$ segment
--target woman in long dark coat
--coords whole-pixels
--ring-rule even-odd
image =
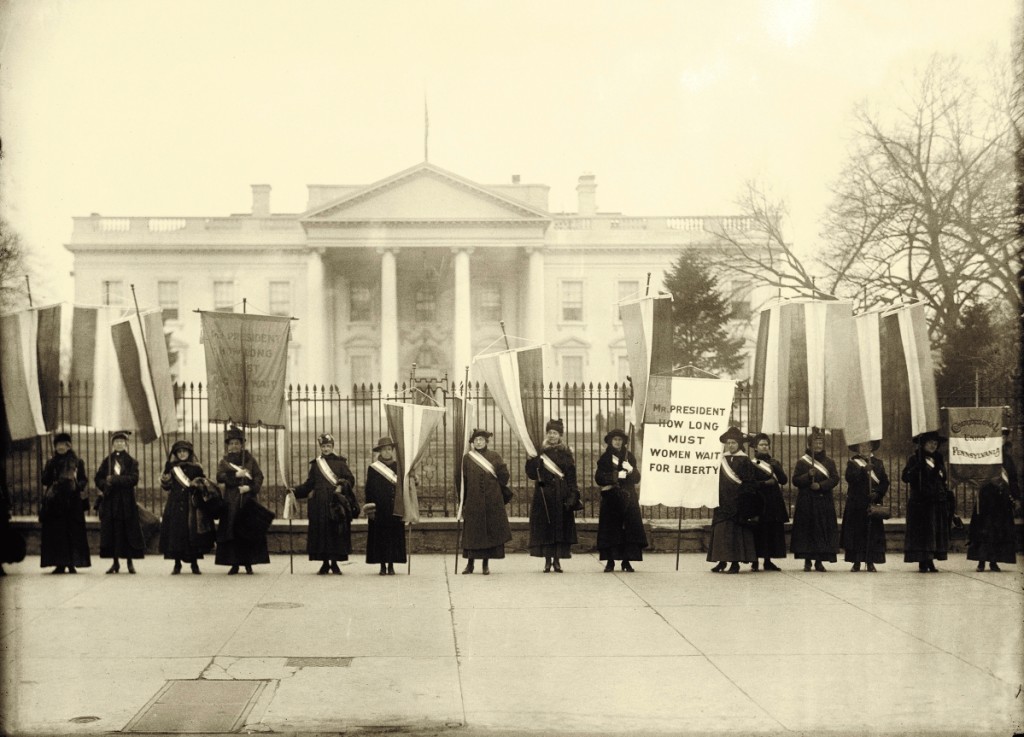
[[[245,436],[241,429],[233,427],[227,430],[225,436],[226,455],[218,463],[217,482],[223,486],[224,505],[218,526],[215,565],[230,565],[229,575],[237,574],[240,566],[244,566],[247,574],[252,574],[252,565],[269,563],[266,534],[250,539],[239,536],[236,531],[236,520],[246,505],[254,504],[264,479],[263,474],[256,460],[249,451],[244,448]]]
[[[470,448],[463,460],[463,556],[469,560],[462,574],[473,574],[475,559],[482,559],[482,575],[489,575],[489,560],[505,558],[505,545],[512,537],[505,506],[503,491],[507,486],[510,479],[509,470],[500,455],[488,448],[488,440],[493,434],[481,429],[474,429],[470,439]]]
[[[791,546],[794,557],[805,559],[804,570],[809,572],[813,561],[815,571],[825,571],[824,561],[836,562],[838,546],[838,529],[833,492],[834,487],[839,483],[839,475],[835,463],[824,451],[825,436],[818,430],[814,430],[809,437],[807,451],[798,460],[793,471],[792,482],[799,489],[794,511],[791,541]]]
[[[173,444],[161,478],[161,486],[168,494],[161,522],[160,544],[159,548],[165,559],[174,560],[172,575],[180,574],[183,561],[189,563],[192,574],[201,574],[198,561],[213,549],[215,537],[215,525],[208,503],[211,498],[220,501],[220,494],[207,483],[204,470],[195,455],[192,442],[180,439]]]
[[[904,562],[917,562],[919,572],[937,572],[934,560],[946,560],[949,543],[949,526],[952,513],[952,495],[948,490],[945,465],[938,448],[945,438],[933,430],[914,437],[914,441],[918,446],[914,454],[909,457],[901,475],[903,481],[909,484],[910,490],[907,502]]]
[[[338,561],[346,561],[351,551],[351,522],[359,513],[359,507],[353,492],[355,480],[345,458],[334,453],[334,438],[329,434],[322,434],[317,438],[321,456],[309,461],[309,469],[306,481],[293,489],[297,499],[308,499],[308,518],[307,549],[309,560],[322,562],[318,575],[330,573],[342,575]]]
[[[971,518],[967,559],[978,561],[977,572],[983,571],[987,560],[991,571],[1000,571],[999,562],[1016,564],[1016,528],[1014,520],[1014,505],[1021,497],[1015,464],[1011,456],[1012,444],[1005,441],[1002,451],[1002,462],[1000,473],[989,479],[979,488],[977,510]],[[1008,436],[1009,430],[1003,427],[1004,439]]]
[[[395,575],[394,563],[405,563],[407,559],[404,522],[403,518],[394,514],[398,465],[394,457],[394,444],[389,437],[381,437],[372,450],[378,453],[378,458],[368,467],[365,491],[367,506],[367,542],[366,563],[380,565],[379,575]]]
[[[764,571],[781,571],[779,567],[772,562],[771,558],[785,558],[787,554],[785,534],[785,525],[789,520],[788,508],[781,488],[789,481],[780,461],[771,456],[771,438],[767,434],[759,433],[751,440],[752,461],[754,480],[758,485],[758,490],[763,502],[763,508],[757,524],[754,528],[755,549],[757,558],[764,558]],[[750,567],[753,571],[758,571],[758,562],[756,558]]]
[[[563,444],[564,424],[559,418],[548,422],[545,429],[546,437],[539,456],[530,458],[526,461],[525,468],[528,477],[536,483],[530,513],[529,549],[531,557],[545,557],[544,572],[563,572],[559,560],[571,557],[571,546],[578,541],[574,512],[582,508],[577,482],[576,466],[572,451]]]
[[[90,567],[91,563],[86,530],[85,513],[89,506],[87,487],[88,481],[83,461],[77,457],[71,447],[71,436],[67,433],[57,433],[54,438],[55,453],[44,466],[41,479],[45,489],[39,515],[41,526],[41,567],[55,566],[53,574],[77,573],[77,568]]]
[[[628,437],[622,429],[613,429],[605,437],[606,449],[598,460],[595,473],[595,482],[601,487],[597,544],[601,560],[607,560],[604,572],[613,572],[616,560],[621,560],[621,569],[626,572],[634,572],[630,562],[643,560],[643,550],[649,545],[644,528],[636,487],[640,480],[640,474],[635,457],[626,447]]]
[[[726,562],[731,563],[727,573],[734,574],[739,573],[741,562],[751,562],[757,559],[753,529],[746,522],[741,508],[741,494],[756,494],[753,466],[749,458],[741,449],[747,438],[738,427],[731,427],[719,437],[723,444],[722,465],[719,475],[719,504],[714,511],[706,561],[718,561],[711,570],[716,573],[725,570]]]
[[[883,462],[872,455],[880,446],[880,440],[873,440],[848,447],[855,454],[849,459],[844,475],[847,485],[847,496],[842,520],[841,535],[841,544],[844,550],[844,560],[852,564],[851,572],[859,571],[862,563],[866,563],[867,571],[876,572],[875,563],[885,563],[886,539],[882,518],[868,515],[871,505],[881,504],[890,484]]]
[[[113,558],[113,563],[106,573],[115,574],[120,571],[119,558],[126,558],[128,574],[135,574],[133,560],[144,558],[145,546],[135,492],[139,479],[139,463],[127,452],[128,434],[125,430],[111,434],[111,451],[101,463],[93,480],[100,493],[95,503],[100,519],[100,558]]]

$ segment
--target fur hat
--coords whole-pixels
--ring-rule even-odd
[[[385,447],[394,447],[394,443],[390,437],[385,436],[380,438],[371,450],[376,453]]]
[[[232,440],[237,440],[245,442],[245,435],[242,429],[232,424],[225,432],[225,443],[226,443]]]
[[[494,434],[483,429],[479,429],[474,429],[469,439],[470,445],[478,437],[482,437],[487,441]]]
[[[192,442],[183,439],[177,441],[171,446],[170,453],[173,457],[179,450],[187,450],[190,454],[195,450]]]
[[[618,437],[622,437],[624,444],[628,443],[628,436],[622,429],[614,428],[606,434],[603,441],[606,445],[610,445],[613,438]]]
[[[545,432],[552,430],[556,430],[560,434],[564,434],[564,422],[560,419],[552,419],[547,422],[545,428]]]
[[[724,443],[729,440],[736,440],[741,446],[747,442],[747,437],[738,427],[732,426],[724,433],[719,438],[720,442]]]
[[[323,433],[318,436],[317,441],[318,446],[321,446],[325,444],[329,444],[334,445],[335,441],[334,437],[328,433]]]
[[[54,444],[64,442],[70,445],[72,441],[70,433],[66,432],[59,432],[54,435],[53,440]]]

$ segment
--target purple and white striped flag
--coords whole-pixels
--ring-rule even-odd
[[[398,467],[398,482],[396,492],[394,515],[402,517],[406,523],[416,523],[419,519],[419,507],[417,491],[410,475],[425,451],[428,441],[447,411],[442,408],[398,402],[384,402],[390,436],[395,444]]]
[[[672,325],[671,314],[672,300],[669,295],[654,297],[643,297],[639,299],[620,303],[620,316],[623,327],[633,391],[633,424],[638,430],[642,430],[647,410],[649,381],[652,375],[671,375],[673,366],[672,357]],[[634,442],[634,451],[639,455],[641,451],[640,442]]]
[[[110,330],[127,400],[134,418],[133,428],[137,431],[142,442],[149,443],[167,433],[174,432],[177,426],[173,390],[161,312],[157,309],[140,314],[128,316],[112,324]],[[145,329],[145,337],[140,330]]]
[[[0,317],[0,340],[4,348],[0,352],[0,383],[10,436],[14,441],[46,434],[40,391],[37,347],[39,326],[37,311],[30,309]]]
[[[545,420],[543,414],[543,359],[541,345],[477,356],[473,361],[474,375],[483,380],[500,413],[530,458],[538,455],[538,449],[543,446]]]

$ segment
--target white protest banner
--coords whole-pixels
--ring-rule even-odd
[[[1003,458],[1002,420],[1004,412],[1002,407],[948,407],[949,465],[951,474],[956,480],[985,479],[998,474]]]
[[[736,382],[729,380],[652,376],[648,386],[647,412],[644,423],[644,445],[642,450],[640,504],[645,505],[663,504],[667,506],[693,508],[718,506],[718,484],[722,445],[718,438],[728,427]]]

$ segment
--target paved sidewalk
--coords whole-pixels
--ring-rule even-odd
[[[702,555],[684,555],[677,573],[674,555],[650,555],[633,574],[605,574],[594,555],[574,556],[561,574],[541,574],[541,561],[518,554],[492,564],[492,575],[454,575],[454,556],[415,556],[411,576],[381,577],[359,560],[343,567],[344,576],[316,576],[317,565],[296,556],[293,576],[286,556],[276,556],[253,576],[229,576],[206,560],[203,576],[169,576],[170,563],[152,556],[138,563],[139,575],[104,575],[106,560],[75,576],[48,576],[33,557],[11,567],[0,583],[2,599],[3,725],[7,734],[98,734],[125,730],[292,733],[383,731],[430,734],[903,734],[1010,735],[1024,730],[1024,600],[1020,567],[1003,573],[979,573],[960,555],[944,563],[940,574],[920,574],[894,554],[878,574],[850,573],[846,564],[832,564],[828,573],[806,573],[790,558],[781,573],[710,574]]]

